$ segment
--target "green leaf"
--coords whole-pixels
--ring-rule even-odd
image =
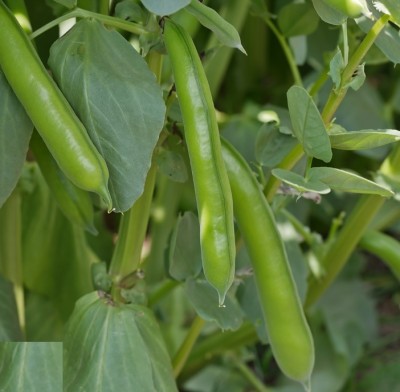
[[[219,327],[223,330],[235,330],[239,328],[243,321],[243,315],[240,306],[234,297],[227,295],[225,299],[224,306],[219,306],[218,301],[218,296],[214,288],[205,280],[200,280],[188,279],[185,284],[185,291],[188,298],[195,310],[202,319],[216,322]]]
[[[106,30],[98,21],[85,19],[79,22],[64,36],[55,42],[51,48],[49,63],[56,80],[86,127],[92,140],[105,159],[110,173],[109,187],[115,210],[121,212],[128,210],[143,192],[146,176],[150,167],[153,151],[164,123],[165,107],[160,86],[156,82],[155,77],[143,59],[127,41],[118,32]]]
[[[124,0],[117,3],[115,9],[115,16],[122,19],[138,22],[144,22],[146,13],[140,5],[134,0]]]
[[[338,48],[335,54],[332,58],[329,65],[330,71],[329,69],[329,74],[331,77],[336,89],[340,88],[341,82],[342,72],[344,68],[344,61],[342,53],[340,49]]]
[[[4,342],[0,344],[0,391],[25,392],[61,392],[63,383],[62,376],[62,343],[49,342],[39,342],[30,343],[24,342]]]
[[[29,291],[26,296],[25,308],[26,322],[26,340],[33,342],[35,341],[40,342],[48,341],[55,342],[62,342],[64,334],[64,322],[55,301],[38,294]]]
[[[178,218],[172,235],[169,250],[169,273],[175,280],[182,281],[191,277],[196,277],[202,271],[202,265],[200,241],[200,227],[198,217],[193,213],[189,211]]]
[[[75,392],[80,390],[94,392],[106,391],[110,392],[131,391],[141,391],[146,392],[161,391],[172,392],[177,390],[173,376],[171,362],[157,323],[151,311],[144,306],[131,304],[125,305],[113,302],[110,297],[101,292],[93,292],[79,299],[69,321],[64,340],[64,392]]]
[[[328,167],[313,167],[308,172],[308,176],[311,181],[319,181],[325,184],[334,190],[348,192],[352,193],[371,194],[379,195],[385,197],[389,197],[393,196],[393,192],[391,190],[376,183],[351,172],[339,169]]]
[[[323,316],[328,332],[331,337],[336,352],[346,357],[350,364],[354,364],[361,356],[363,352],[363,345],[375,339],[377,332],[377,317],[373,302],[369,291],[361,281],[355,280],[350,281],[339,281],[334,283],[321,300],[318,305],[318,310]]]
[[[347,17],[345,14],[332,7],[331,7],[322,0],[312,0],[312,2],[316,11],[321,19],[325,22],[329,24],[336,25],[341,25],[346,21]]]
[[[87,245],[84,230],[70,223],[59,210],[37,166],[33,163],[29,169],[30,178],[32,189],[24,195],[22,205],[22,245],[23,277],[25,286],[35,292],[51,298],[55,301],[60,312],[65,320],[71,312],[75,302],[78,298],[92,289],[90,270],[90,264],[98,260]]]
[[[290,135],[286,135],[280,132],[278,126],[275,124],[264,124],[260,129],[257,136],[255,150],[256,159],[261,165],[272,168],[278,165],[283,159],[293,148],[297,144],[297,140]]]
[[[214,32],[219,40],[226,46],[236,48],[245,54],[247,54],[241,43],[240,36],[236,29],[213,9],[203,4],[197,0],[192,0],[190,4],[184,9],[194,16],[204,26]]]
[[[329,162],[332,158],[332,152],[328,134],[327,134],[324,123],[318,110],[313,100],[306,90],[299,86],[292,86],[287,93],[288,105],[294,134],[302,145],[306,154],[310,156],[323,160],[325,162]]]
[[[345,88],[349,87],[356,91],[357,91],[361,88],[364,83],[366,79],[366,75],[364,69],[364,65],[366,64],[361,64],[359,65],[358,65],[350,81],[344,86]]]
[[[331,188],[324,183],[316,179],[305,178],[296,173],[283,169],[273,169],[271,173],[277,178],[287,184],[301,193],[306,192],[313,192],[322,194],[326,194],[330,192]]]
[[[54,2],[62,5],[69,9],[75,8],[77,5],[77,0],[51,0]]]
[[[277,22],[282,33],[287,37],[291,37],[301,35],[308,35],[312,33],[317,29],[319,21],[318,16],[312,6],[308,3],[292,3],[282,8],[279,12]]]
[[[398,30],[390,24],[386,24],[382,31],[378,36],[375,41],[375,45],[382,51],[389,60],[395,64],[400,63],[400,36]],[[371,29],[374,23],[373,20],[366,17],[358,18],[357,17],[356,22],[360,28],[364,33],[368,33]],[[375,17],[379,19],[380,13],[375,10],[373,6],[369,6],[370,9]]]
[[[0,342],[7,341],[22,341],[22,335],[19,324],[17,309],[14,293],[14,287],[12,283],[5,279],[0,275]]]
[[[16,185],[22,169],[26,156],[28,150],[30,137],[33,130],[33,126],[28,116],[9,85],[2,71],[0,69],[0,208],[9,196]]]
[[[156,161],[158,165],[160,172],[167,176],[170,180],[182,183],[186,182],[188,178],[188,171],[184,160],[181,154],[177,152],[163,149],[156,157]]]
[[[141,0],[144,6],[151,12],[157,15],[163,16],[172,14],[187,6],[191,0]]]
[[[400,27],[400,9],[399,4],[397,0],[381,0],[377,1],[374,1],[374,7],[378,10],[382,12],[391,16],[391,21],[395,23]]]
[[[334,124],[331,128],[329,134],[332,147],[337,149],[346,150],[361,150],[375,148],[388,144],[396,142],[400,140],[400,131],[389,129],[367,130],[354,131],[348,132],[344,129]]]

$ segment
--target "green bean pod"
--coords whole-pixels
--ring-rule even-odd
[[[218,291],[220,305],[222,305],[227,291],[233,282],[235,266],[235,246],[232,199],[228,178],[222,157],[220,140],[215,111],[208,82],[198,54],[192,39],[184,29],[170,19],[166,19],[164,26],[164,41],[170,58],[183,119],[185,132],[185,138],[188,150],[194,185],[200,223],[201,249],[204,274],[209,283]]]
[[[97,193],[105,200],[110,211],[112,202],[107,186],[109,173],[106,164],[89,137],[85,128],[62,93],[48,73],[38,56],[31,42],[13,15],[0,0],[0,66],[13,90],[29,116],[37,130],[60,167],[69,179],[80,188]]]
[[[37,132],[33,132],[30,144],[30,147],[49,188],[53,195],[60,209],[69,220],[93,234],[97,234],[97,231],[93,224],[94,214],[92,202],[89,193],[77,187],[71,182],[66,177],[60,169]]]
[[[313,339],[305,317],[288,261],[285,249],[272,212],[263,194],[260,186],[247,164],[237,151],[224,140],[222,146],[222,151],[229,178],[232,192],[235,217],[249,253],[254,273],[259,298],[267,328],[271,348],[278,365],[285,375],[299,382],[306,382],[310,377],[314,363],[314,348]]]
[[[360,246],[364,249],[377,256],[388,266],[399,281],[400,281],[400,242],[394,238],[386,234],[374,230],[370,230],[364,234],[360,242]]]

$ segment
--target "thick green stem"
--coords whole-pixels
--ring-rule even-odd
[[[360,239],[368,228],[370,223],[385,201],[383,197],[372,195],[370,196],[364,196],[358,203],[356,207],[352,212],[336,239],[330,247],[321,263],[324,271],[324,276],[319,280],[313,277],[310,278],[309,286],[305,306],[309,307],[315,303],[326,290],[337,276],[348,260]]]
[[[247,367],[242,361],[235,356],[233,355],[231,358],[235,366],[246,379],[251,384],[255,391],[262,392],[272,392],[273,390],[265,386],[259,378],[254,374],[252,370]]]
[[[149,295],[148,302],[148,306],[150,307],[154,305],[160,300],[164,298],[170,292],[174,289],[180,284],[178,281],[170,280],[166,280],[152,293]],[[147,279],[147,274],[146,277]]]
[[[322,112],[322,117],[327,125],[332,119],[337,109],[346,95],[348,82],[352,79],[354,73],[374,43],[376,39],[390,19],[390,15],[384,15],[379,19],[378,19],[351,57],[347,65],[343,71],[341,81],[341,86],[338,91],[332,90],[325,106]]]
[[[246,345],[250,345],[258,340],[257,334],[252,324],[246,322],[239,330],[232,332],[228,331],[222,332],[218,332],[206,338],[195,346],[180,377],[180,380],[185,380],[189,378],[217,356],[227,351],[231,351],[242,347]]]
[[[127,211],[121,218],[120,225],[116,247],[114,251],[110,267],[110,273],[116,283],[128,274],[136,270],[139,266],[141,258],[141,253],[143,244],[145,237],[150,211],[151,202],[153,194],[156,174],[156,166],[154,163],[148,173],[143,193],[130,210]]]
[[[89,11],[83,9],[77,8],[70,12],[55,19],[54,20],[38,29],[30,35],[30,39],[34,39],[52,28],[65,21],[72,18],[93,18],[107,25],[127,31],[138,35],[150,32],[144,27],[142,25],[131,22],[126,21],[122,19]]]
[[[143,193],[127,213],[122,216],[118,236],[118,240],[112,258],[109,272],[116,284],[125,276],[134,271],[139,267],[141,260],[141,254],[150,215],[150,209],[154,191],[157,168],[156,164],[153,162],[147,176]],[[162,55],[151,51],[146,59],[150,68],[155,74],[158,82],[160,79],[162,64]],[[165,136],[160,136],[158,145],[163,142]],[[117,285],[114,285],[114,293],[116,295]]]
[[[190,354],[194,345],[198,338],[204,326],[205,321],[198,316],[196,316],[184,341],[173,359],[172,363],[173,367],[173,373],[176,379],[181,372]]]
[[[330,94],[322,112],[322,118],[325,124],[328,125],[332,119],[336,111],[343,100],[347,92],[347,88],[345,87],[351,79],[355,71],[360,64],[382,30],[385,26],[389,19],[389,15],[383,15],[374,25],[351,57],[347,65],[343,71],[342,76],[341,88],[336,91],[333,88]],[[293,149],[278,166],[280,168],[289,170],[294,167],[297,162],[301,159],[304,154],[301,146],[297,145]],[[274,177],[271,176],[265,188],[264,192],[268,200],[271,201],[279,187],[280,181]]]
[[[291,49],[285,38],[279,31],[269,17],[264,17],[263,19],[274,34],[278,40],[285,55],[287,60],[293,77],[294,83],[296,85],[302,86],[303,84],[302,79]]]

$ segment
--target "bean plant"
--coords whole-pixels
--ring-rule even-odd
[[[0,391],[175,392],[247,392],[338,392],[394,390],[400,385],[399,322],[400,236],[400,130],[400,73],[400,8],[397,0],[0,0]]]

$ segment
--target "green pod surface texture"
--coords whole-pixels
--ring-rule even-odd
[[[14,17],[1,0],[0,1],[0,66],[8,81],[57,163],[69,179],[76,185],[85,190],[95,192],[101,196],[111,210],[111,200],[107,186],[109,174],[106,164],[89,137],[85,128],[78,118],[68,102],[48,73],[38,56],[29,39]]]
[[[361,15],[364,8],[360,0],[323,0],[325,3],[339,11],[350,17],[355,18]]]
[[[188,33],[180,26],[167,18],[164,27],[164,41],[170,58],[183,119],[186,139],[196,196],[200,225],[200,234],[203,268],[206,279],[218,292],[220,305],[222,305],[227,291],[233,282],[235,267],[235,245],[232,198],[228,179],[221,152],[221,145],[215,111],[211,94],[207,79],[194,43]]]
[[[250,168],[237,151],[224,140],[222,146],[223,156],[227,170],[232,191],[235,217],[249,253],[253,269],[260,302],[262,309],[273,354],[280,368],[286,376],[300,382],[306,382],[310,377],[314,364],[314,347],[312,335],[306,320],[287,258],[286,252],[272,212],[259,185]]]
[[[89,193],[77,187],[67,179],[56,163],[43,141],[37,133],[33,132],[30,144],[33,153],[47,184],[51,191],[59,207],[64,214],[70,221],[87,230],[93,234],[97,234],[97,231],[93,224],[94,214],[92,202]]]

